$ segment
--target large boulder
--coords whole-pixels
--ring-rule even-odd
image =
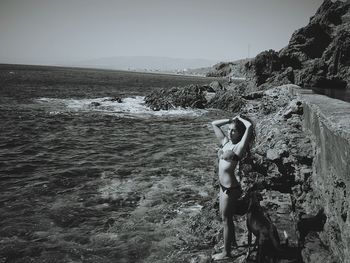
[[[328,70],[327,77],[337,77],[345,81],[350,82],[350,31],[341,31],[336,37],[326,51],[324,55],[324,60],[328,62]]]
[[[178,107],[187,108],[198,108],[202,109],[207,107],[211,107],[223,109],[232,109],[239,108],[239,103],[237,98],[233,99],[229,97],[226,98],[224,94],[226,94],[226,88],[218,81],[214,81],[207,85],[190,85],[183,87],[174,87],[170,89],[162,89],[154,91],[145,97],[144,101],[151,109],[156,111],[161,110],[165,110],[174,109]],[[226,102],[222,104],[223,101],[227,101]]]
[[[246,73],[248,81],[252,82],[255,90],[265,90],[274,86],[292,83],[307,88],[341,88],[350,87],[350,1],[337,1],[325,0],[310,21],[308,25],[295,31],[291,37],[288,45],[277,53],[273,50],[265,51],[257,55],[253,60],[246,64]]]
[[[327,72],[327,66],[325,62],[321,59],[319,58],[317,59],[310,60],[306,62],[305,61],[303,68],[295,72],[295,84],[300,86],[303,87],[315,87],[319,82],[319,80],[325,77]]]
[[[207,102],[205,95],[205,88],[199,85],[190,85],[183,87],[174,87],[170,89],[164,89],[156,90],[146,96],[144,100],[147,106],[148,106],[153,110],[165,110],[174,109],[178,107],[187,108],[189,107],[194,108],[204,108]]]
[[[205,91],[210,92],[215,92],[224,91],[226,90],[219,81],[214,81],[209,84],[209,88]]]
[[[279,57],[277,52],[273,50],[267,50],[269,51],[264,51],[257,55],[253,60],[246,63],[246,66],[245,64],[248,79],[252,81],[257,85],[255,86],[259,86],[264,83],[265,83],[268,78],[272,77],[274,73],[279,71],[281,68],[281,61]]]
[[[323,24],[332,26],[336,26],[344,22],[343,21],[342,17],[348,10],[348,6],[349,2],[344,4],[344,1],[340,1],[324,0],[324,1],[318,9],[313,17],[309,20],[315,23]]]
[[[346,76],[350,76],[349,72],[344,70],[345,67],[341,67],[343,72],[339,74],[329,74],[329,67],[326,62],[322,59],[313,59],[315,60],[310,60],[305,63],[302,69],[295,71],[295,76],[294,83],[302,87],[307,88],[314,88],[312,87],[321,88],[335,88],[333,89],[341,88],[345,88],[347,84],[346,81]]]
[[[289,84],[291,84],[295,82],[295,77],[294,72],[292,67],[288,67],[284,71],[280,71],[277,75],[276,73],[274,74],[266,80],[266,82],[258,87],[258,90],[266,90],[270,88],[270,87],[274,87]]]
[[[235,112],[239,111],[244,104],[244,101],[241,96],[237,95],[238,94],[234,91],[229,90],[227,91],[221,91],[217,92],[207,105],[207,107],[214,108],[231,111],[231,112]]]
[[[319,58],[321,57],[324,51],[331,42],[331,38],[329,34],[329,30],[327,25],[320,24],[316,23],[311,23],[305,27],[298,30],[293,34],[289,43],[288,46],[280,51],[279,54],[285,66],[295,66],[310,59]]]
[[[293,33],[288,45],[279,52],[279,56],[282,62],[282,69],[289,66],[294,69],[295,81],[294,83],[303,87],[312,88],[344,88],[349,85],[350,81],[350,9],[350,1],[343,2],[339,1],[332,2],[331,0],[325,0],[316,13],[310,20],[309,24]]]
[[[346,13],[348,8],[347,5],[339,1],[333,2],[330,0],[325,0],[319,8],[314,16],[310,18],[310,23],[304,27],[296,30],[293,34],[287,47],[281,50],[279,54],[285,66],[300,67],[300,63],[304,62],[310,59],[320,58],[334,37],[332,33],[333,33],[335,26],[336,26],[342,23],[342,16]]]

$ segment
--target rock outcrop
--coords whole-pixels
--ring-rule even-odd
[[[183,87],[174,87],[170,89],[164,89],[153,91],[150,95],[146,96],[144,100],[147,106],[156,111],[161,110],[165,110],[174,109],[179,107],[186,108],[190,107],[193,108],[204,108],[207,102],[205,95],[205,86],[195,85],[191,85]]]
[[[249,93],[255,89],[265,90],[275,86],[287,84],[295,84],[307,88],[328,88],[335,89],[350,88],[350,1],[337,1],[325,0],[311,19],[308,25],[295,31],[291,37],[288,45],[278,52],[273,50],[263,51],[250,61],[246,63],[244,69],[241,70],[247,78],[250,83],[246,85]],[[215,76],[229,76],[231,69],[231,65],[222,63],[214,66]]]
[[[334,88],[344,88],[349,85],[350,81],[349,68],[350,70],[350,50],[349,46],[350,26],[349,21],[350,11],[349,9],[350,5],[349,1],[345,2],[338,1],[334,2],[325,0],[314,16],[310,19],[310,23],[306,26],[296,31],[292,36],[288,46],[281,50],[279,54],[284,67],[289,66],[296,70],[295,75],[299,75],[295,83],[303,87]]]
[[[292,36],[288,46],[283,49],[279,52],[279,56],[282,62],[283,68],[288,67],[293,67],[295,78],[294,83],[303,87],[332,88],[341,88],[350,87],[350,2],[325,0],[316,13],[310,20],[308,25],[296,31]]]
[[[207,105],[208,108],[218,108],[216,109],[226,110],[234,112],[238,111],[244,104],[244,101],[241,96],[237,95],[238,94],[233,91],[218,91],[220,92],[216,92],[214,96],[211,100]]]
[[[244,99],[235,92],[226,90],[219,81],[214,81],[207,85],[191,85],[183,87],[174,87],[171,89],[163,89],[155,91],[145,97],[144,102],[154,111],[174,109],[179,107],[186,108],[197,108],[201,109],[206,108],[216,108],[224,110],[236,111],[240,109],[244,103]]]
[[[256,86],[260,86],[261,84],[265,83],[267,79],[271,77],[274,73],[278,72],[281,68],[281,62],[278,53],[273,50],[267,50],[269,51],[264,51],[257,55],[253,60],[249,62],[245,65],[247,72],[248,78],[253,81]]]
[[[205,75],[208,77],[223,77],[227,76],[231,77],[236,78],[244,77],[245,71],[245,64],[250,60],[248,59],[237,60],[239,61],[229,62],[222,62],[215,64],[211,70]]]

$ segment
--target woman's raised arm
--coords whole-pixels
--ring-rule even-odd
[[[239,120],[245,125],[246,129],[239,144],[238,145],[235,152],[238,157],[241,159],[250,141],[252,133],[252,129],[253,129],[251,122],[242,118],[239,116],[237,116],[238,121]]]
[[[220,120],[216,120],[212,122],[212,127],[213,125],[214,132],[216,136],[219,140],[220,144],[223,145],[228,141],[228,139],[225,135],[225,134],[220,127],[227,124],[231,123],[232,120],[230,119],[222,119]]]

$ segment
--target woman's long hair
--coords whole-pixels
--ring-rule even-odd
[[[234,124],[237,129],[239,136],[238,142],[239,140],[240,142],[245,132],[246,128],[242,121],[241,121],[238,119],[234,119],[231,124]]]
[[[246,164],[252,164],[252,155],[251,150],[253,146],[255,139],[255,134],[256,136],[255,130],[255,126],[253,121],[249,118],[245,116],[241,118],[243,118],[247,120],[251,123],[253,128],[252,131],[251,137],[246,149],[246,153],[242,156],[242,158],[239,162],[238,168],[239,176],[240,177],[242,177],[242,175],[244,172],[243,165]],[[239,129],[241,129],[243,130],[242,137],[244,133],[246,128],[244,124],[239,120],[235,119],[234,121],[237,121],[237,130],[240,131]],[[240,126],[243,125],[243,128]]]

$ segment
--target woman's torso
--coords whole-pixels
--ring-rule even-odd
[[[218,169],[219,176],[219,180],[222,185],[229,188],[230,187],[234,187],[238,185],[239,185],[239,183],[236,178],[235,175],[235,169],[237,165],[238,161],[238,157],[235,153],[235,149],[237,146],[237,144],[233,144],[231,143],[233,142],[229,141],[223,145],[221,149],[220,148],[218,152],[219,162],[219,171]]]

